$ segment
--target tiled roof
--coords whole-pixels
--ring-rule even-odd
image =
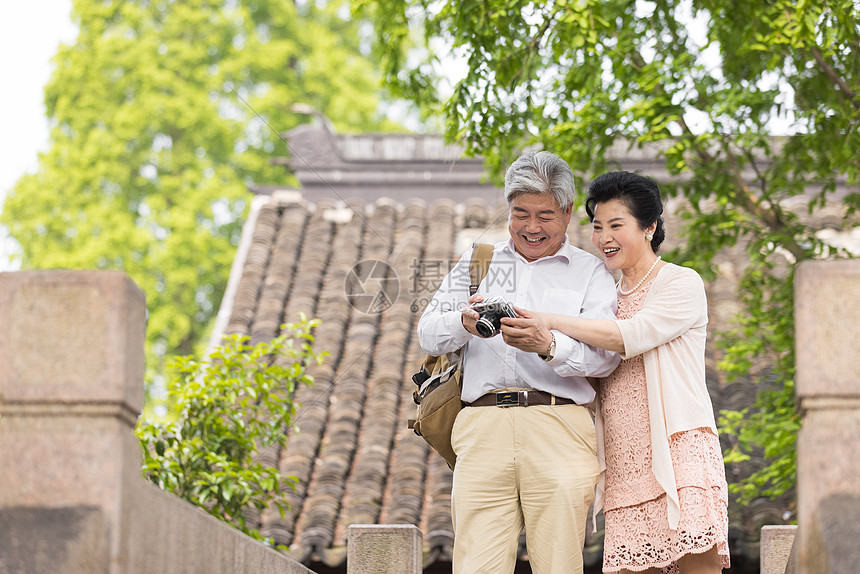
[[[254,342],[273,339],[282,323],[298,320],[300,313],[321,319],[314,348],[331,353],[323,365],[310,367],[315,385],[298,388],[295,399],[300,405],[284,449],[270,449],[262,455],[265,461],[299,480],[295,490],[284,493],[292,508],[282,517],[275,510],[252,516],[264,535],[289,548],[289,554],[302,562],[345,568],[347,527],[351,524],[416,524],[424,535],[425,565],[450,561],[453,533],[450,515],[451,470],[405,424],[414,414],[412,375],[423,356],[414,333],[420,313],[446,270],[475,238],[487,241],[506,236],[500,190],[477,186],[480,197],[461,201],[435,197],[443,191],[427,188],[430,201],[399,195],[397,201],[360,190],[364,198],[350,201],[319,197],[310,202],[302,194],[273,192],[255,197],[215,332],[249,334]],[[763,499],[746,508],[732,503],[730,510],[733,562],[737,573],[758,565],[758,538],[761,525],[784,523],[787,505]],[[720,277],[707,284],[711,333],[728,328],[739,308],[734,288],[743,266],[743,250],[738,247],[719,254]],[[380,313],[349,305],[347,276],[360,261],[377,261],[389,264],[388,276],[366,284],[370,292],[384,285],[400,287],[391,305]],[[756,390],[750,378],[726,384],[716,367],[720,355],[710,336],[707,354],[708,385],[716,410],[751,406]],[[575,216],[568,231],[572,243],[594,253],[589,233]],[[588,528],[586,562],[599,565],[603,533],[593,534]],[[668,204],[666,219],[668,234],[666,249],[675,247],[681,223]],[[727,466],[730,482],[750,473],[761,461]],[[332,185],[330,193],[343,197],[354,189]],[[373,169],[384,174],[384,162],[376,162]],[[765,374],[766,363],[753,367]],[[521,559],[528,559],[521,544]]]

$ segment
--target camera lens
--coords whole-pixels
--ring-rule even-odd
[[[477,320],[475,327],[476,330],[479,335],[484,338],[489,338],[494,336],[497,332],[495,327],[492,322],[485,317],[482,317]]]

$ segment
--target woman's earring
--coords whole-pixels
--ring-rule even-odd
[[[647,233],[645,237],[646,237],[646,240],[650,242],[653,238],[653,234],[649,233]]]

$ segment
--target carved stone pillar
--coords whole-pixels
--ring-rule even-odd
[[[828,262],[804,262],[797,268],[795,281],[796,389],[803,415],[802,427],[798,437],[798,526],[794,562],[798,572],[821,574],[855,571],[860,561],[860,465],[860,259]]]
[[[128,526],[130,489],[141,482],[141,450],[133,431],[143,400],[145,310],[143,293],[124,273],[112,271],[32,271],[0,274],[0,483],[0,572],[120,572],[127,553],[123,536]]]

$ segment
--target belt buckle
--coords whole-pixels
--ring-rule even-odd
[[[520,399],[521,397],[521,392],[517,391],[505,392],[495,393],[495,406],[500,407],[507,407],[518,406],[523,404]],[[525,403],[527,406],[527,397]]]

